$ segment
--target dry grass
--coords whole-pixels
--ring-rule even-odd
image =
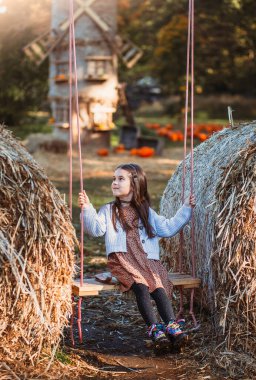
[[[241,125],[232,130],[225,129],[195,149],[194,191],[197,199],[197,206],[194,213],[195,227],[195,246],[197,274],[202,280],[202,303],[211,310],[215,332],[219,335],[219,343],[216,358],[217,363],[224,368],[230,368],[231,374],[235,373],[238,364],[243,367],[244,374],[251,369],[256,375],[256,279],[255,275],[256,265],[256,212],[254,204],[256,193],[256,123]],[[181,248],[179,237],[162,241],[163,251],[163,259],[169,268],[177,268],[179,250],[183,249],[184,260],[183,265],[183,271],[191,271],[191,247],[190,228],[187,227],[184,234],[185,240],[184,247]],[[180,205],[182,166],[181,164],[167,185],[161,204],[162,213],[167,216],[173,215]],[[186,160],[188,179],[190,176],[190,169],[189,156]],[[187,179],[186,188],[188,192],[189,184]]]
[[[33,365],[42,359],[45,369],[50,363],[49,358],[53,358],[59,343],[63,328],[68,322],[68,317],[71,311],[71,283],[74,270],[74,252],[75,236],[67,208],[60,195],[33,159],[18,142],[4,128],[0,126],[0,338],[1,342],[0,351],[0,359],[2,370],[23,365]]]

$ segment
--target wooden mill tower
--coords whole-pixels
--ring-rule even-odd
[[[117,35],[117,0],[74,0],[74,10],[76,45],[80,115],[80,123],[84,131],[83,136],[87,136],[100,131],[110,131],[113,127],[112,116],[116,110],[118,99],[118,79],[117,66],[119,57],[129,69],[135,64],[142,54],[141,50],[130,41]],[[51,104],[53,123],[57,135],[64,138],[68,136],[69,120],[69,61],[69,0],[52,0],[51,27],[46,33],[30,43],[24,49],[25,53],[38,65],[49,56],[50,65],[49,76],[49,97]],[[77,116],[73,114],[74,124]]]

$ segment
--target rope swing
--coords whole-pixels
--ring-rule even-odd
[[[69,0],[69,127],[69,182],[69,205],[71,220],[72,218],[72,178],[73,134],[73,105],[76,113],[76,127],[78,138],[79,166],[80,192],[83,192],[83,177],[81,145],[81,130],[79,116],[79,108],[78,85],[75,38],[74,13],[73,0]],[[190,195],[193,195],[193,171],[194,167],[193,154],[193,147],[194,143],[193,139],[194,125],[194,0],[189,0],[188,25],[187,56],[186,81],[185,117],[184,134],[184,151],[183,166],[182,189],[182,204],[185,200],[186,157],[187,151],[188,125],[189,91],[190,89],[190,106],[191,110],[190,114],[191,126],[191,156]],[[73,284],[73,288],[72,302],[73,312],[71,318],[71,341],[74,347],[73,324],[75,311],[74,294],[78,295],[77,319],[79,338],[79,342],[82,343],[82,330],[81,326],[82,314],[81,308],[83,296],[99,294],[100,290],[114,288],[113,285],[102,285],[96,284],[92,279],[84,279],[84,273],[83,269],[84,263],[84,226],[83,209],[81,206],[81,216],[80,221],[81,225],[80,248],[80,283]],[[196,329],[198,326],[193,310],[194,292],[196,287],[200,286],[200,280],[195,278],[195,264],[194,223],[193,208],[192,210],[191,231],[192,275],[185,275],[182,270],[183,268],[183,259],[184,237],[181,231],[180,236],[179,269],[179,273],[173,273],[172,282],[175,286],[179,286],[180,292],[180,307],[177,318],[183,314],[183,285],[191,289],[190,302],[190,313]],[[74,105],[73,102],[73,94],[74,96]]]
[[[190,112],[191,134],[190,161],[190,195],[192,195],[194,190],[193,181],[194,183],[194,155],[193,157],[194,141],[193,137],[194,135],[194,0],[189,0],[188,19],[187,46],[186,75],[186,85],[185,108],[184,131],[184,142],[183,163],[182,186],[182,204],[185,200],[185,189],[186,167],[187,146],[188,130],[189,97],[189,89],[190,91]],[[192,277],[195,278],[195,243],[194,220],[194,212],[192,208],[191,229],[191,253],[192,273]],[[184,236],[182,230],[180,233],[179,267],[179,272],[182,273],[183,269]],[[189,312],[196,328],[198,326],[193,309],[195,288],[192,288],[190,298],[190,310]],[[180,307],[177,318],[183,315],[184,310],[183,303],[183,288],[180,286]]]
[[[78,139],[79,167],[80,191],[81,193],[83,190],[83,174],[82,161],[81,138],[81,130],[79,116],[80,112],[79,111],[78,84],[77,72],[76,51],[75,36],[74,17],[73,0],[69,0],[69,124],[70,128],[69,133],[69,180],[70,184],[69,201],[69,206],[71,218],[72,218],[72,195],[73,197],[72,188],[72,158],[73,152],[72,148],[73,142],[73,122],[72,118],[73,114],[73,80],[74,82],[74,96],[75,100],[76,122],[76,126],[78,135]],[[81,226],[80,249],[80,286],[83,286],[83,281],[84,273],[83,269],[84,263],[84,231],[83,208],[81,208],[81,215],[80,222]],[[81,309],[82,301],[82,297],[79,297],[78,304],[78,317],[77,322],[78,326],[79,338],[80,343],[82,343],[82,330],[81,326],[82,314]],[[74,346],[73,328],[72,330],[73,325],[74,309],[73,311],[71,321],[71,341]],[[74,297],[72,297],[72,302],[74,305]]]

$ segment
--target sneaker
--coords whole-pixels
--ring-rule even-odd
[[[186,336],[186,335],[181,329],[181,325],[173,320],[171,320],[166,327],[166,334],[169,338],[170,340],[176,342],[174,343],[179,342],[185,338]]]
[[[180,319],[176,320],[176,322],[179,326],[182,331],[186,330],[185,329],[185,319]]]
[[[148,334],[150,338],[151,338],[153,342],[166,341],[165,328],[165,326],[161,324],[152,324],[148,329]]]

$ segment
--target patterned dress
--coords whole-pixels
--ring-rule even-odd
[[[115,252],[110,254],[108,260],[108,266],[113,276],[117,278],[121,284],[120,288],[122,292],[128,291],[134,282],[137,283],[141,283],[148,286],[150,293],[160,287],[165,289],[169,298],[171,298],[173,285],[168,278],[168,273],[159,260],[148,259],[146,254],[143,249],[138,230],[138,218],[135,210],[130,205],[123,207],[124,212],[124,216],[128,225],[132,228],[127,231],[127,253],[123,252]]]

